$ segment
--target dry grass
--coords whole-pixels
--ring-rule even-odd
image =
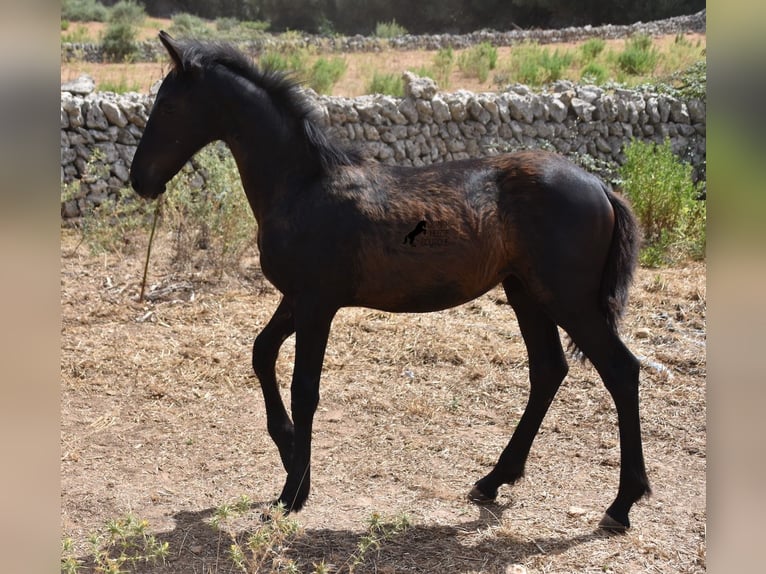
[[[408,514],[414,526],[370,554],[356,572],[511,572],[510,565],[522,565],[529,572],[703,572],[706,566],[705,265],[695,263],[687,267],[639,272],[623,331],[628,345],[647,363],[642,372],[642,409],[646,457],[655,495],[633,508],[634,527],[626,536],[608,536],[594,528],[616,491],[619,458],[615,409],[592,367],[574,362],[533,446],[527,477],[513,488],[502,488],[497,505],[480,509],[463,498],[473,482],[487,472],[506,443],[524,407],[527,390],[526,356],[516,321],[499,289],[456,309],[426,315],[394,315],[363,309],[343,309],[335,321],[326,359],[313,448],[313,493],[305,510],[296,516],[303,529],[286,553],[305,570],[321,560],[339,567],[355,551],[371,513]],[[160,540],[170,542],[170,561],[153,572],[229,572],[233,568],[208,520],[216,508],[245,494],[262,504],[278,495],[284,476],[276,450],[267,435],[260,391],[250,367],[251,341],[275,308],[279,296],[260,274],[256,257],[243,261],[243,274],[213,283],[205,272],[176,276],[167,264],[168,237],[159,238],[150,281],[166,291],[152,302],[137,302],[142,266],[140,241],[135,255],[90,256],[71,231],[63,231],[61,267],[62,343],[62,529],[84,556],[87,534],[129,511],[147,521]],[[285,391],[293,360],[292,340],[287,341],[277,365]],[[250,527],[246,520],[235,535],[244,535]]]
[[[415,51],[387,50],[380,53],[364,53],[342,54],[347,63],[347,71],[332,90],[332,95],[338,96],[355,97],[366,93],[366,89],[375,72],[399,75],[407,70],[416,71],[424,67],[432,66],[436,51],[419,50]],[[70,81],[85,73],[91,75],[96,81],[96,85],[106,82],[113,83],[122,82],[131,86],[136,85],[143,92],[148,92],[150,87],[167,73],[169,65],[166,60],[156,63],[115,64],[79,62],[61,63],[61,82]],[[449,80],[449,86],[445,91],[464,89],[471,91],[492,91],[498,89],[492,82],[492,74],[487,82],[481,83],[478,79],[464,76],[454,64]],[[666,51],[675,40],[675,35],[668,35],[654,39],[654,44],[661,51]],[[607,40],[605,50],[620,51],[624,45],[625,40]],[[498,58],[500,65],[507,59],[514,47],[498,47]],[[152,27],[142,29],[142,38],[156,38],[158,24]],[[689,34],[685,36],[689,43],[696,44],[699,40],[705,47],[705,35]],[[562,44],[553,46],[561,50],[576,47],[580,43]],[[659,69],[655,72],[659,77],[678,70],[667,70]],[[465,50],[454,50],[454,62],[458,61],[460,54]],[[309,65],[313,63],[315,56],[309,60]],[[97,31],[96,23],[90,24]]]

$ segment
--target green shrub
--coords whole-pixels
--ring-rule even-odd
[[[136,40],[137,36],[137,28],[141,26],[146,16],[143,6],[132,0],[121,0],[110,9],[109,16],[109,24],[101,40],[104,51],[108,59],[115,61],[124,61],[129,60],[137,50]]]
[[[661,145],[634,140],[625,150],[626,162],[620,167],[620,174],[623,180],[623,190],[630,200],[644,235],[644,244],[641,254],[641,261],[643,265],[656,266],[686,257],[703,258],[706,244],[706,203],[697,199],[697,192],[691,180],[691,166],[684,163],[674,155],[670,144],[667,140]]]
[[[309,87],[321,94],[329,94],[333,86],[338,82],[345,72],[347,67],[346,60],[340,57],[335,57],[328,59],[320,56],[315,62],[310,70],[306,81]]]
[[[375,71],[372,78],[367,86],[367,93],[372,94],[384,94],[399,97],[403,97],[404,93],[404,86],[402,76],[395,74],[382,73]]]
[[[404,35],[408,33],[407,29],[400,25],[394,20],[387,22],[378,22],[376,25],[374,35],[380,38],[392,38]]]
[[[146,17],[146,13],[143,5],[138,3],[134,0],[121,0],[110,9],[108,22],[115,23],[127,23],[138,27],[142,25]]]
[[[617,55],[617,64],[620,70],[631,75],[642,75],[651,73],[655,68],[657,64],[659,56],[658,50],[654,46],[651,36],[639,34],[628,39],[622,52]]]
[[[468,77],[477,77],[481,83],[487,80],[489,72],[495,68],[497,63],[497,49],[487,42],[483,42],[470,48],[461,54],[458,59],[458,66],[462,73]]]
[[[130,60],[137,50],[136,39],[137,34],[134,26],[126,22],[110,23],[101,39],[104,52],[107,58],[113,61],[123,61]]]
[[[93,21],[104,22],[108,19],[109,11],[105,6],[96,0],[62,0],[61,5],[61,18],[64,20],[86,22]]]
[[[211,32],[206,23],[203,19],[195,15],[187,13],[178,13],[172,16],[172,22],[169,31],[173,36],[180,38],[191,38],[196,39],[207,38],[211,36]]]

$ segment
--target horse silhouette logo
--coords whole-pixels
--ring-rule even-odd
[[[415,228],[405,236],[403,243],[407,245],[408,241],[411,246],[415,245],[414,241],[417,236],[421,234],[425,234],[427,230],[426,229],[427,222],[424,220],[420,220],[417,224]]]

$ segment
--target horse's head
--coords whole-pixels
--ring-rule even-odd
[[[212,110],[213,106],[206,82],[202,81],[205,76],[202,65],[189,56],[187,49],[189,44],[177,42],[163,30],[159,35],[160,40],[169,53],[173,63],[173,68],[164,79],[158,92],[146,126],[131,164],[130,179],[133,187],[142,197],[155,198],[165,191],[165,185],[199,149],[216,139]]]

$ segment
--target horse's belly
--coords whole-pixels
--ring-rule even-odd
[[[475,299],[499,283],[507,274],[503,264],[477,249],[471,249],[461,252],[420,249],[414,248],[408,252],[380,253],[367,257],[358,267],[358,284],[355,290],[355,304],[391,312],[431,312],[456,306]]]

